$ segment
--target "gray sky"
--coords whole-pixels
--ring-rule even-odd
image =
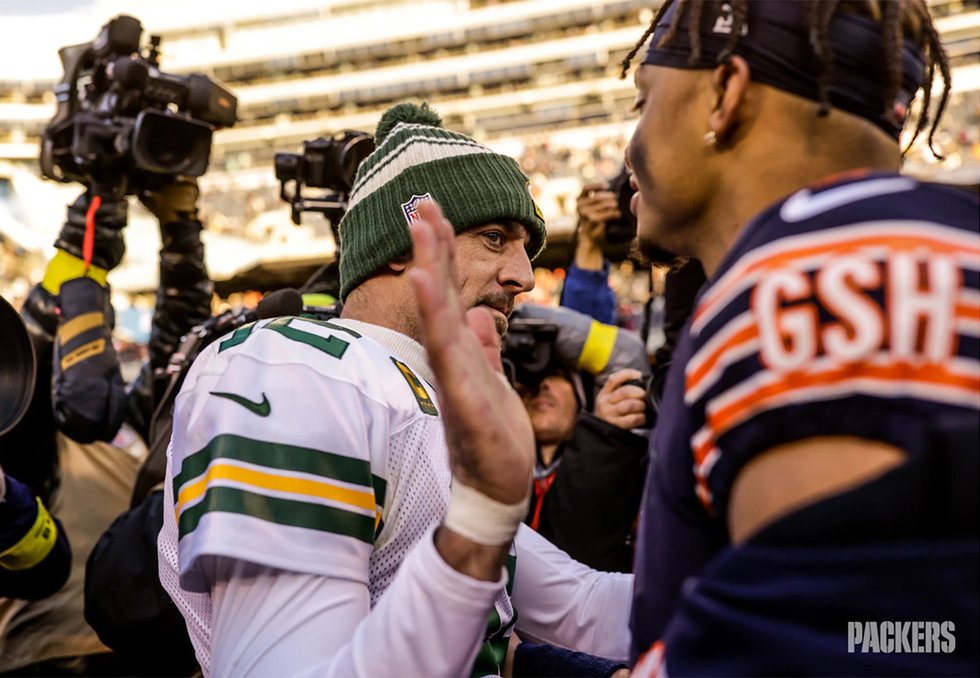
[[[51,12],[61,12],[78,9],[91,4],[92,0],[0,0],[0,17],[19,15],[30,15],[43,14]]]

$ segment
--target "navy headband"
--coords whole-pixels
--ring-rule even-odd
[[[925,67],[921,52],[910,40],[904,40],[901,52],[902,85],[893,106],[885,110],[884,102],[888,80],[881,25],[869,18],[845,12],[834,14],[828,32],[829,45],[834,58],[829,85],[829,99],[832,105],[868,120],[898,141],[907,111],[917,91],[924,84]],[[808,24],[803,12],[804,2],[751,2],[751,11],[733,52],[746,60],[750,67],[752,80],[815,101],[820,101],[818,81],[821,63],[810,42]],[[709,69],[717,67],[732,30],[732,12],[729,3],[716,4],[720,11],[703,18],[700,31],[701,51],[697,59],[691,62],[692,48],[688,32],[690,12],[685,12],[671,41],[662,47],[658,45],[676,17],[676,3],[670,7],[656,27],[643,63],[681,69]]]

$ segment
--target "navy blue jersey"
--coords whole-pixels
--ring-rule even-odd
[[[976,579],[959,566],[976,567],[976,533],[965,543],[946,533],[941,549],[931,534],[898,534],[876,541],[875,525],[869,524],[861,539],[836,542],[833,533],[807,540],[808,527],[800,528],[800,543],[760,543],[754,538],[736,549],[730,545],[726,521],[731,488],[741,468],[752,458],[776,446],[817,436],[846,435],[893,444],[913,456],[933,449],[941,422],[976,422],[980,404],[980,209],[976,200],[962,192],[887,173],[851,179],[801,191],[765,211],[745,227],[699,298],[676,350],[651,446],[652,463],[640,528],[632,625],[635,657],[663,639],[668,673],[799,673],[792,659],[824,653],[816,673],[888,672],[884,665],[848,663],[845,619],[874,619],[875,611],[913,620],[932,610],[920,598],[894,601],[894,582],[914,572],[905,582],[929,589],[923,598],[939,601],[952,584],[943,575],[962,575],[959,615],[973,611],[972,628],[976,634]],[[772,627],[776,618],[790,652],[781,660],[770,648],[768,657],[713,665],[701,664],[688,634],[696,628],[707,648],[724,653],[727,646],[717,639],[735,627],[747,634],[735,645],[760,650],[748,636],[781,637]],[[878,608],[860,607],[858,591],[888,603]],[[929,674],[943,669],[913,662],[904,670]],[[807,624],[823,613],[821,630]],[[887,513],[874,518],[883,524],[895,522]]]

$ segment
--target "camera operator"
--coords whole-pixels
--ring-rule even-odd
[[[112,656],[83,617],[83,589],[86,559],[100,536],[117,516],[127,508],[144,447],[131,432],[129,449],[111,443],[124,421],[146,440],[153,399],[153,369],[165,365],[181,336],[189,327],[210,315],[211,284],[205,267],[196,208],[198,193],[196,181],[175,176],[140,194],[140,199],[161,222],[160,282],[150,341],[150,360],[127,391],[123,386],[111,340],[113,321],[105,275],[121,261],[125,250],[122,233],[127,221],[126,176],[93,180],[68,211],[68,218],[56,242],[57,252],[49,264],[43,281],[31,290],[22,312],[39,360],[39,374],[27,416],[0,441],[0,456],[9,470],[15,469],[61,520],[74,548],[75,558],[67,585],[53,597],[27,605],[13,600],[0,602],[0,607],[19,610],[5,623],[0,648],[0,671],[35,674],[121,670],[119,658]],[[85,231],[95,234],[86,248]],[[19,453],[25,448],[37,452],[29,456]]]
[[[617,321],[617,304],[615,295],[608,283],[610,264],[603,251],[602,245],[604,241],[606,222],[622,218],[617,196],[606,183],[592,183],[584,186],[576,202],[578,218],[577,239],[574,258],[568,268],[561,296],[561,305],[586,314],[600,322],[615,325]]]
[[[525,522],[576,560],[600,571],[631,572],[633,524],[638,510],[647,455],[647,437],[633,430],[643,425],[646,391],[630,381],[641,378],[641,371],[627,368],[613,373],[595,396],[595,410],[583,409],[585,395],[579,374],[562,365],[556,363],[537,384],[518,384],[534,430],[537,456],[530,512]]]
[[[121,658],[110,653],[83,615],[86,562],[97,540],[119,514],[128,508],[145,444],[155,397],[165,383],[163,368],[186,330],[210,316],[211,286],[204,263],[196,206],[198,191],[195,178],[207,171],[213,130],[235,123],[237,99],[220,84],[201,74],[173,75],[159,70],[159,37],[151,36],[148,47],[141,47],[142,25],[134,17],[119,16],[105,24],[95,41],[61,48],[64,77],[56,88],[57,110],[42,134],[40,165],[45,178],[84,184],[86,190],[68,210],[68,218],[56,242],[57,251],[41,283],[31,291],[23,310],[39,362],[39,375],[25,419],[0,442],[0,460],[47,502],[61,519],[76,555],[67,585],[51,598],[24,606],[23,601],[2,601],[0,671],[31,675],[110,674],[129,670]],[[124,387],[111,335],[114,322],[106,277],[123,258],[129,195],[136,195],[159,220],[161,232],[160,282],[149,347],[151,359],[128,390]],[[123,604],[140,612],[147,600],[134,597]],[[160,659],[176,659],[180,648],[169,646]],[[129,578],[114,582],[118,588],[134,587]],[[167,671],[167,662],[160,661],[156,670]],[[18,454],[28,448],[36,454]]]

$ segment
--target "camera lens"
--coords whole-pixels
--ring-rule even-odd
[[[357,170],[363,160],[375,150],[375,143],[373,138],[367,134],[357,134],[349,139],[343,150],[341,161],[342,167],[342,174],[341,178],[345,189],[349,189],[353,186]]]
[[[159,111],[143,110],[138,117],[134,132],[133,153],[134,165],[138,168],[158,173],[200,176],[207,170],[212,132],[210,125]]]
[[[145,148],[147,154],[155,164],[165,167],[178,167],[185,163],[194,146],[194,141],[187,135],[176,134],[168,138],[161,135],[153,135],[148,138]]]

